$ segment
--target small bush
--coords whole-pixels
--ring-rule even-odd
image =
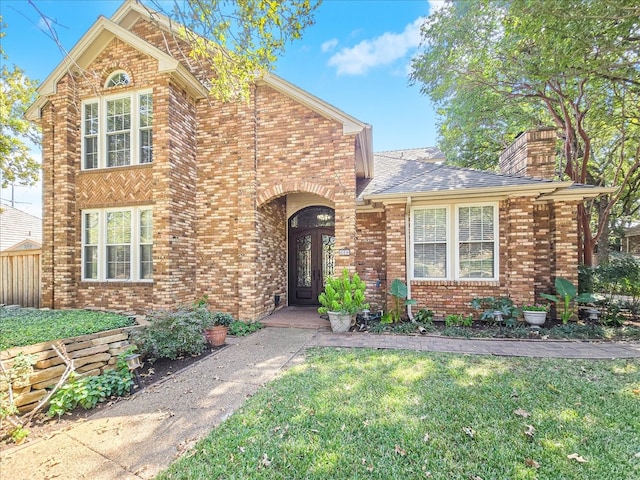
[[[230,324],[228,334],[234,336],[246,336],[264,327],[263,323],[255,322],[244,322],[239,320],[235,320]]]
[[[468,327],[472,326],[473,322],[473,318],[471,315],[466,317],[461,314],[449,314],[445,319],[445,327],[452,327],[459,326]]]
[[[151,322],[145,329],[132,335],[132,339],[139,349],[140,353],[148,360],[152,362],[160,358],[167,358],[173,360],[183,356],[202,354],[206,347],[205,339],[203,334],[204,328],[213,324],[212,313],[204,306],[194,306],[186,308],[180,308],[176,310],[159,310],[151,312],[146,318]]]
[[[420,309],[414,316],[415,321],[424,325],[433,325],[433,321],[434,313],[431,309]]]
[[[51,398],[48,413],[49,417],[59,416],[80,406],[85,409],[91,409],[108,398],[122,396],[129,393],[133,382],[132,374],[129,370],[124,359],[126,354],[121,354],[118,358],[116,369],[107,371],[98,376],[80,377],[72,375],[67,383],[61,386]]]
[[[233,316],[227,313],[219,312],[215,312],[212,316],[213,325],[218,326],[223,326],[230,327],[234,321]]]

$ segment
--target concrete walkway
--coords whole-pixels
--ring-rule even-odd
[[[304,348],[313,346],[395,348],[477,354],[601,359],[606,358],[640,358],[640,344],[567,342],[561,341],[466,340],[441,337],[399,336],[363,334],[334,334],[329,331],[293,328],[267,328],[244,338],[229,338],[227,347],[218,352],[129,398],[104,408],[88,419],[45,439],[39,439],[4,452],[0,461],[0,478],[40,480],[57,478],[102,480],[151,479],[237,409],[264,384],[274,378],[284,369],[304,361]]]

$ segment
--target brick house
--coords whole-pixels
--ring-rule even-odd
[[[372,127],[271,74],[255,83],[249,103],[219,103],[207,95],[205,71],[185,56],[186,46],[171,34],[168,21],[127,0],[109,20],[101,16],[70,52],[70,60],[59,65],[43,83],[28,116],[43,127],[43,305],[55,308],[91,307],[140,311],[189,303],[206,295],[212,307],[245,319],[259,319],[280,306],[315,304],[324,276],[347,268],[358,271],[368,284],[367,300],[380,306],[385,300],[387,287],[394,278],[408,279],[413,299],[441,314],[465,312],[472,296],[509,296],[519,303],[533,301],[539,292],[549,290],[555,275],[576,280],[577,244],[575,204],[600,193],[600,189],[553,180],[555,133],[547,130],[525,134],[502,156],[504,175],[447,167],[436,161],[433,151],[421,149],[372,154]]]

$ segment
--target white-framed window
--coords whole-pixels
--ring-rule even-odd
[[[149,281],[153,279],[153,260],[152,256],[153,236],[153,213],[151,207],[140,207],[82,210],[82,280],[111,281]]]
[[[130,84],[131,80],[129,76],[126,72],[122,70],[117,71],[112,73],[105,83],[105,88],[110,88],[120,86],[126,86]]]
[[[150,91],[118,94],[83,101],[82,118],[82,169],[87,170],[149,163],[153,162],[153,106],[152,95]]]
[[[498,280],[498,264],[499,256],[498,203],[484,203],[482,204],[460,204],[435,206],[413,207],[411,211],[411,242],[410,266],[413,279],[436,280]]]

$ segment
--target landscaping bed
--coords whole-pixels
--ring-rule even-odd
[[[59,417],[49,417],[46,413],[46,409],[38,413],[28,427],[30,433],[24,443],[28,443],[63,431],[71,427],[75,423],[83,421],[106,407],[120,401],[127,401],[128,397],[113,397],[107,401],[100,403],[93,409],[86,410],[79,407]],[[140,375],[141,386],[133,389],[133,394],[150,387],[169,378],[176,373],[205,358],[221,350],[224,347],[206,347],[202,355],[181,357],[174,360],[164,358],[158,360],[153,363],[145,362],[139,371]],[[19,446],[13,443],[0,442],[0,451],[5,451]]]

